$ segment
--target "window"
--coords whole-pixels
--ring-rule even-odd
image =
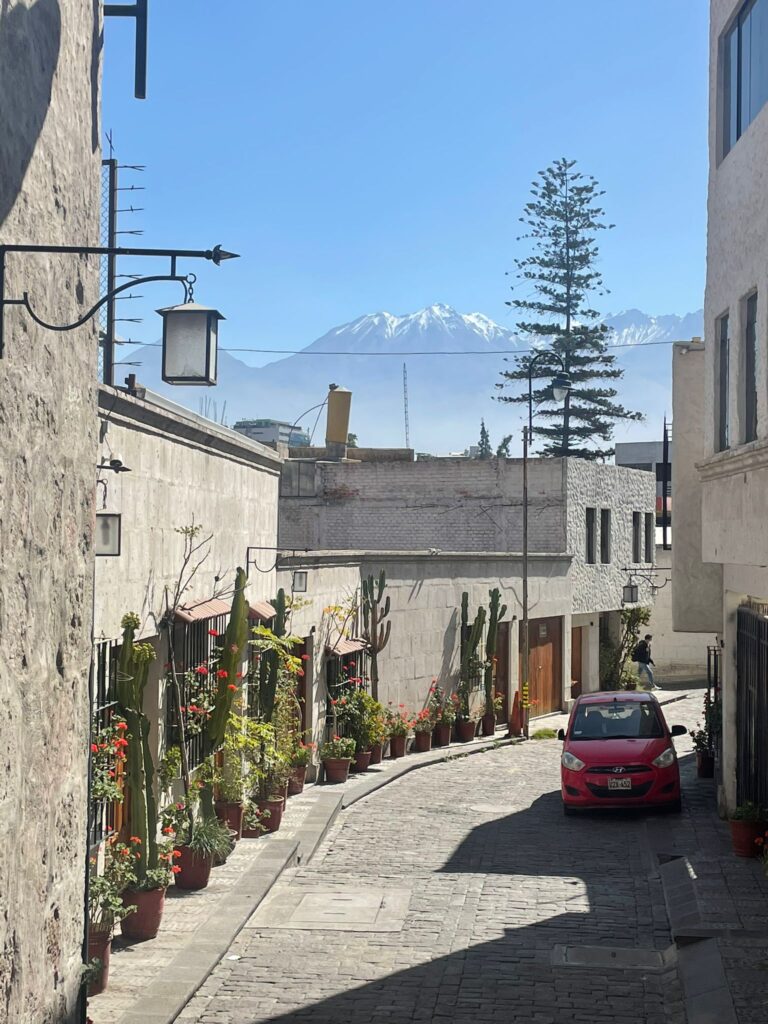
[[[716,331],[717,343],[715,385],[716,392],[717,442],[717,451],[727,450],[729,446],[729,330],[729,316],[726,314],[717,320]]]
[[[611,510],[603,508],[600,513],[600,545],[601,561],[604,565],[611,562]]]
[[[638,564],[641,560],[641,512],[632,512],[632,561]]]
[[[724,37],[722,49],[723,67],[721,119],[722,117],[722,152],[726,155],[752,122],[768,99],[768,0],[748,0],[741,9],[735,21]]]
[[[756,367],[757,313],[757,294],[755,293],[746,300],[744,372],[744,427],[743,434],[745,443],[755,440],[757,436],[757,400]]]
[[[654,563],[655,534],[655,517],[654,513],[645,513],[644,518],[644,561],[647,563]]]
[[[596,509],[591,507],[586,507],[586,544],[585,559],[588,564],[594,564],[596,561]]]

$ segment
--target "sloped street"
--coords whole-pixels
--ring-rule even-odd
[[[575,1021],[621,1024],[675,1024],[686,1020],[684,1001],[695,995],[696,979],[685,992],[670,926],[660,866],[687,853],[699,866],[701,913],[727,932],[722,958],[742,1024],[764,1019],[766,992],[754,957],[760,942],[751,941],[752,973],[738,951],[737,928],[767,929],[764,879],[758,861],[739,862],[731,855],[724,826],[715,815],[712,781],[697,780],[688,736],[677,740],[685,784],[684,815],[595,815],[564,819],[558,789],[560,743],[555,740],[534,741],[414,772],[343,812],[310,864],[287,872],[256,911],[223,960],[179,1019],[191,1024],[253,1024],[264,1021],[365,1022],[438,1021],[512,1021],[529,1024],[564,1024]],[[668,723],[695,724],[700,708],[699,694],[665,707]],[[753,918],[741,922],[731,893],[721,891],[724,876],[752,892]],[[712,990],[710,1003],[725,993]]]

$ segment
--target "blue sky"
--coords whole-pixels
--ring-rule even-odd
[[[606,188],[605,208],[616,229],[601,238],[602,269],[611,294],[604,302],[605,313],[636,306],[649,313],[688,312],[703,304],[706,196],[707,5],[699,0],[557,0],[533,3],[516,0],[218,0],[164,0],[150,4],[148,99],[133,99],[133,32],[129,20],[106,19],[103,126],[112,132],[121,162],[145,164],[140,214],[124,218],[122,226],[145,229],[137,244],[206,248],[220,241],[244,257],[219,269],[199,265],[196,298],[225,312],[221,344],[284,349],[304,346],[335,325],[379,309],[402,314],[438,301],[467,312],[479,310],[511,327],[506,273],[521,250],[517,220],[536,171],[562,155],[574,158]],[[145,323],[125,326],[124,333],[144,342],[157,339],[159,320],[150,310],[176,301],[175,290],[156,285],[143,288],[144,299],[122,305],[123,316],[145,314]]]

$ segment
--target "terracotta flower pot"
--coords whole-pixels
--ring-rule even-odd
[[[697,777],[702,778],[713,778],[715,766],[714,755],[706,751],[697,751],[696,755],[697,773]]]
[[[458,742],[467,742],[472,740],[475,736],[476,724],[474,721],[467,721],[463,720],[456,723],[456,731]]]
[[[326,783],[343,783],[347,781],[352,758],[330,758],[323,761],[323,765],[325,773],[325,779]]]
[[[236,833],[236,841],[241,837],[242,828],[243,806],[241,802],[219,801],[215,801],[215,808],[216,815],[220,822]]]
[[[166,889],[162,888],[147,890],[126,890],[123,894],[123,902],[125,906],[135,905],[137,910],[124,918],[121,924],[121,929],[123,937],[136,941],[144,941],[154,938],[158,933],[163,913]]]
[[[373,744],[371,751],[370,765],[381,763],[383,755],[383,743]]]
[[[298,766],[293,768],[292,773],[288,780],[288,796],[300,795],[303,791],[306,779],[307,766]]]
[[[390,754],[390,758],[395,759],[405,756],[406,742],[407,738],[404,734],[397,736],[392,736],[389,738]]]
[[[270,812],[269,817],[264,820],[262,824],[267,832],[273,833],[278,831],[280,827],[284,810],[283,799],[280,795],[271,798],[262,800],[257,800],[256,803],[260,811],[268,810]]]
[[[416,731],[414,735],[414,751],[418,753],[423,753],[431,750],[432,742],[432,731]]]
[[[106,989],[108,980],[112,935],[111,931],[89,931],[88,940],[88,960],[97,959],[101,961],[101,966],[98,972],[88,987],[88,997],[95,996],[101,993]]]
[[[176,887],[185,890],[201,890],[207,887],[213,864],[213,854],[205,855],[200,854],[186,846],[179,847],[180,856],[176,863],[181,870],[174,875],[174,883]]]
[[[350,767],[352,772],[361,773],[367,771],[369,767],[371,759],[371,750],[356,752]]]
[[[444,747],[449,746],[451,733],[451,724],[437,724],[433,730],[432,745],[435,747]]]
[[[495,733],[495,729],[496,723],[494,714],[490,713],[483,716],[481,720],[481,732],[483,736],[493,736]]]
[[[733,851],[739,857],[754,857],[761,851],[754,840],[764,835],[766,828],[765,823],[758,823],[750,821],[730,820],[729,823],[731,832]]]

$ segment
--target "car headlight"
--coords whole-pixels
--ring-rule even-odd
[[[652,764],[660,768],[665,768],[671,766],[675,761],[676,757],[674,749],[675,748],[669,747],[665,750],[652,761]]]
[[[571,753],[566,751],[562,756],[562,765],[572,771],[579,771],[585,767],[585,763]]]

